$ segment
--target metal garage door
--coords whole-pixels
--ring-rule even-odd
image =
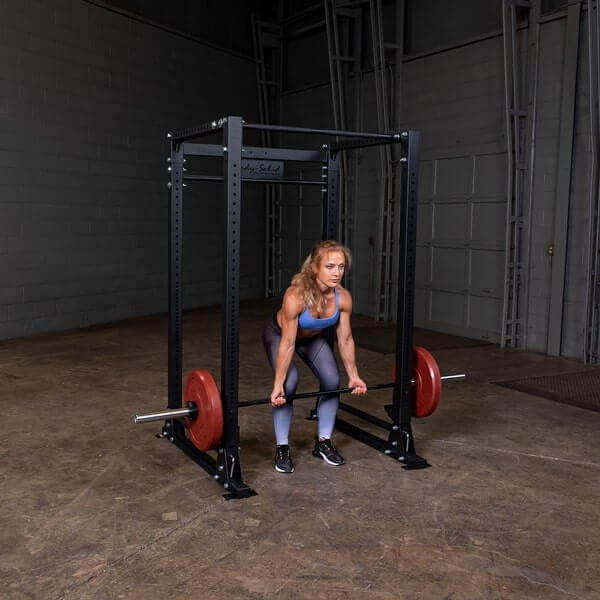
[[[506,155],[497,153],[439,158],[421,162],[417,248],[417,279],[415,325],[422,327],[468,337],[499,342],[502,317],[505,239],[506,185]]]

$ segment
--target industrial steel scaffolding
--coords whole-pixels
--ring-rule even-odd
[[[599,102],[600,88],[600,62],[599,58],[600,18],[597,1],[587,0],[588,22],[589,94],[590,120],[590,141],[591,163],[589,178],[589,215],[587,281],[586,308],[585,314],[584,361],[588,363],[597,363],[600,359],[599,337],[600,329],[600,243],[599,169],[598,160],[600,148],[600,132],[599,128],[600,116],[600,106]]]
[[[501,347],[526,348],[531,252],[533,187],[534,179],[537,90],[539,65],[540,9],[539,0],[524,2],[520,0],[502,0],[505,89],[505,107],[508,168],[506,189],[507,194],[504,294],[501,336]],[[528,13],[529,26],[525,36],[519,36],[517,12],[520,8]]]

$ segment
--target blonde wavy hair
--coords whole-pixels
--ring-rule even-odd
[[[326,240],[316,244],[302,265],[300,271],[293,276],[291,285],[299,289],[305,303],[311,310],[315,310],[319,314],[324,313],[325,303],[325,299],[316,282],[316,276],[313,270],[313,266],[319,267],[324,256],[330,252],[340,252],[344,254],[345,260],[345,270],[349,269],[352,261],[350,250],[340,243],[334,240]]]

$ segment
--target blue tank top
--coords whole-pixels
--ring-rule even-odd
[[[331,317],[323,318],[315,318],[311,316],[308,306],[303,313],[299,316],[298,324],[301,329],[310,330],[321,330],[336,324],[339,318],[339,301],[337,288],[334,288],[335,302],[335,307],[336,309],[334,313]]]

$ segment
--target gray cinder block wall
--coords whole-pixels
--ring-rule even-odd
[[[256,120],[255,68],[252,57],[224,51],[89,3],[76,0],[57,0],[52,2],[4,0],[0,25],[0,339],[167,311],[167,131],[233,113]],[[186,308],[219,303],[222,253],[222,193],[215,184],[200,188],[186,187],[184,254]],[[242,255],[242,297],[259,297],[263,291],[264,220],[261,196],[248,190],[243,216]],[[246,19],[232,26],[250,27]]]
[[[498,342],[501,324],[503,294],[506,197],[506,173],[502,39],[494,37],[477,43],[407,60],[403,70],[404,127],[420,130],[423,138],[419,221],[417,301],[415,318],[418,325],[436,330]]]
[[[527,348],[545,352],[548,344],[550,298],[552,291],[552,257],[547,250],[555,244],[555,224],[557,205],[568,201],[570,205],[568,220],[567,256],[565,271],[565,286],[563,310],[563,332],[560,353],[566,356],[582,358],[585,320],[585,300],[587,273],[589,216],[588,211],[589,170],[591,165],[590,142],[587,19],[587,12],[583,12],[581,20],[579,58],[577,73],[571,186],[569,199],[557,196],[557,175],[559,167],[561,99],[563,84],[566,29],[566,16],[543,24],[541,30],[540,65],[534,182],[530,282],[530,294],[528,310]]]
[[[563,314],[563,332],[560,353],[566,356],[582,357],[582,343],[585,333],[585,319],[587,284],[587,266],[589,247],[588,233],[589,223],[589,196],[591,161],[589,86],[588,63],[589,65],[587,26],[588,14],[586,10],[581,16],[579,58],[577,72],[574,133],[567,246],[567,265],[565,271],[565,288]],[[566,18],[554,23],[554,29],[548,28],[547,34],[551,33],[557,37],[556,45],[561,45],[566,35]],[[556,84],[547,82],[542,92],[552,99],[556,89]],[[554,197],[554,206],[565,199]],[[550,165],[546,164],[546,174],[550,169]],[[562,70],[562,59],[560,65]]]
[[[477,41],[466,35],[447,48],[407,55],[403,65],[402,128],[419,129],[423,136],[418,237],[416,325],[495,342],[500,340],[504,275],[507,164],[504,101],[504,72],[501,33],[492,31]],[[556,195],[566,14],[557,12],[541,26],[536,155],[534,178],[527,349],[547,352],[548,316],[551,288],[551,258],[546,250],[553,242],[556,203],[566,201]],[[582,357],[586,271],[587,263],[588,193],[590,154],[587,67],[587,15],[584,11],[577,83],[576,114],[567,257],[562,355]],[[377,198],[379,179],[376,154],[361,153],[360,179],[355,236],[355,310],[375,317],[376,289],[372,281],[374,259],[372,242],[376,235],[379,217]],[[331,117],[331,103],[328,83],[318,81],[322,69],[314,69],[313,86],[283,95],[284,122],[314,124],[308,116]],[[373,128],[376,122],[372,72],[367,69],[364,73],[362,129]],[[437,3],[423,26],[433,32],[438,24],[443,24],[447,3]],[[300,60],[287,67],[301,69]],[[311,79],[295,76],[305,84]]]
[[[322,232],[322,195],[319,187],[311,186],[283,186],[281,201],[279,245],[280,266],[277,279],[278,289],[281,293],[286,288],[315,243],[321,240]],[[328,86],[320,86],[306,91],[284,95],[282,99],[283,123],[290,126],[319,128],[330,128],[333,121]],[[329,140],[316,135],[294,135],[283,136],[281,143],[284,147],[297,147],[309,149],[320,149],[322,144]],[[319,180],[321,174],[319,166],[302,164],[299,168],[290,164],[289,178],[301,177],[307,180]]]

